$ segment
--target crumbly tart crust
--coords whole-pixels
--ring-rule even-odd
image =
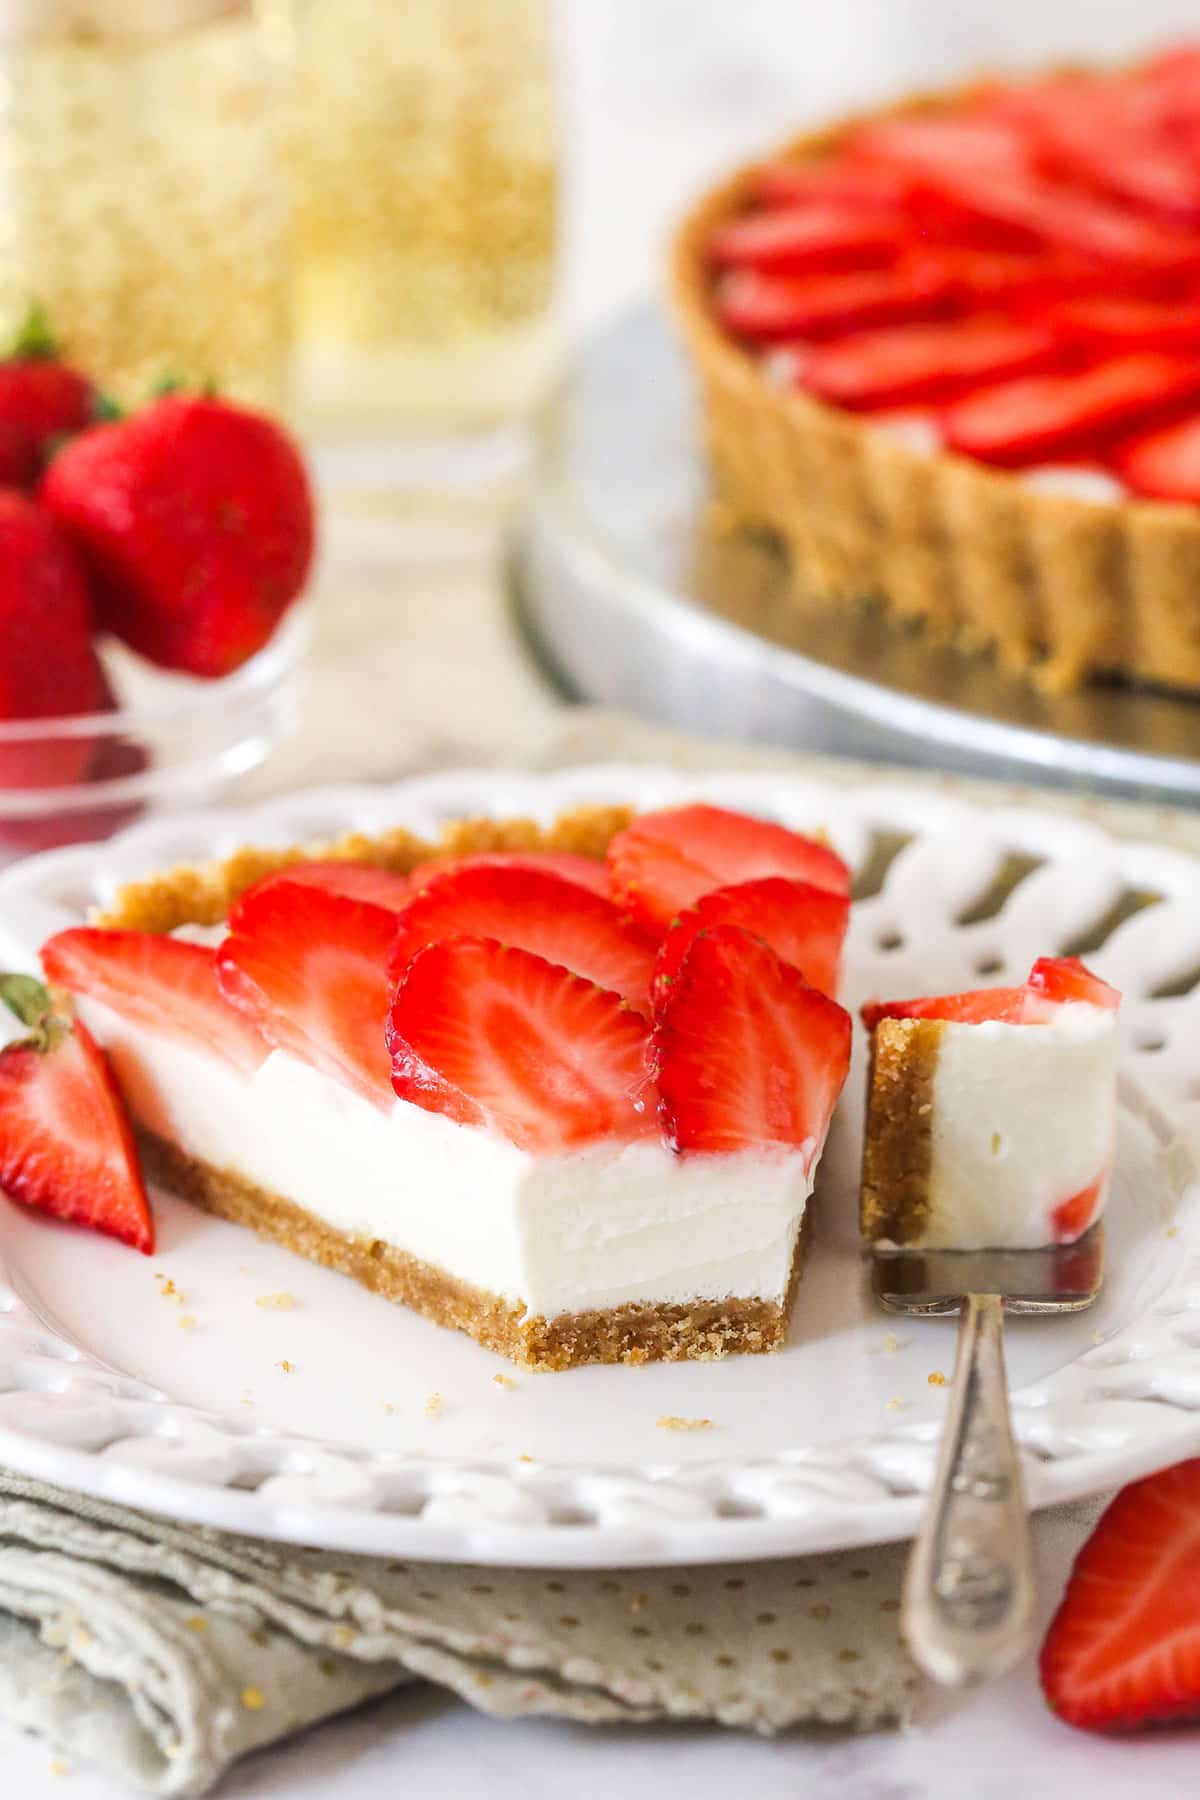
[[[861,1195],[861,1230],[866,1243],[884,1239],[902,1245],[920,1238],[926,1226],[930,1204],[929,1179],[932,1157],[933,1088],[944,1021],[912,1019],[883,1019],[875,1030],[869,1075]]]
[[[794,572],[795,604],[877,602],[891,615],[971,651],[989,650],[1051,691],[1070,689],[1093,675],[1119,674],[1174,688],[1200,690],[1200,509],[1147,500],[1096,501],[1039,489],[1020,476],[947,452],[923,455],[862,416],[834,408],[803,392],[772,386],[759,361],[727,336],[713,313],[706,246],[715,225],[744,210],[758,159],[708,195],[686,219],[675,241],[671,271],[672,306],[700,382],[707,444],[734,522],[779,536]],[[866,117],[783,145],[774,159],[802,160],[826,155]],[[970,97],[970,89],[909,100],[889,114],[947,111]]]
[[[809,1233],[801,1227],[785,1302],[749,1297],[666,1305],[640,1304],[547,1318],[526,1316],[523,1306],[464,1282],[386,1242],[341,1233],[284,1197],[267,1192],[237,1174],[194,1159],[161,1138],[145,1132],[138,1134],[148,1177],[212,1214],[245,1226],[309,1260],[353,1277],[367,1288],[442,1325],[465,1332],[485,1347],[533,1370],[556,1371],[591,1363],[643,1364],[650,1361],[715,1360],[733,1353],[766,1353],[782,1346]]]

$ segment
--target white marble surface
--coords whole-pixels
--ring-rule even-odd
[[[562,0],[570,176],[564,304],[573,332],[600,322],[654,284],[669,221],[711,174],[820,113],[983,64],[1103,50],[1123,52],[1198,23],[1193,0],[939,0],[624,0]],[[224,1784],[220,1800],[357,1800],[487,1793],[495,1800],[570,1792],[575,1800],[649,1800],[683,1793],[700,1800],[741,1792],[778,1800],[1008,1800],[1013,1791],[1091,1795],[1094,1800],[1169,1800],[1194,1788],[1198,1740],[1185,1732],[1120,1743],[1086,1738],[1059,1726],[1040,1701],[1031,1661],[985,1693],[935,1701],[912,1731],[848,1740],[836,1735],[763,1741],[713,1729],[588,1730],[549,1723],[495,1724],[427,1689],[402,1693],[246,1763]],[[391,565],[382,534],[373,550],[359,535],[353,580],[343,588],[339,538],[324,582],[320,667],[305,739],[252,784],[260,791],[306,778],[385,777],[435,761],[526,757],[554,725],[559,709],[520,661],[499,603],[495,536],[486,536],[443,559]],[[12,1800],[123,1800],[117,1789],[81,1770],[60,1771],[44,1743],[0,1735],[0,1794]],[[1085,1528],[1079,1514],[1038,1522],[1043,1610],[1048,1617]],[[360,645],[385,605],[389,630],[371,657],[368,688]]]

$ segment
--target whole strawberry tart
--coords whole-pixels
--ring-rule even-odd
[[[723,184],[685,221],[673,258],[674,305],[702,385],[708,443],[734,516],[780,536],[793,566],[797,596],[839,602],[875,600],[891,614],[1062,688],[1091,676],[1124,675],[1185,690],[1200,686],[1200,52],[1186,47],[1121,72],[1064,71],[1021,82],[986,81],[802,138]]]
[[[105,1050],[136,1128],[148,1171],[181,1194],[535,1368],[775,1349],[785,1332],[817,1166],[850,1059],[851,1020],[835,998],[849,907],[847,869],[828,846],[761,819],[694,805],[645,815],[590,809],[543,831],[527,822],[462,824],[436,847],[405,834],[344,841],[321,854],[247,850],[221,865],[175,870],[126,890],[106,918],[56,935],[42,949],[48,983],[72,996],[85,1039]]]

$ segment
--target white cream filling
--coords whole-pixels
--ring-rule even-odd
[[[236,1174],[295,1203],[339,1231],[376,1238],[544,1317],[639,1302],[667,1303],[758,1296],[780,1301],[786,1292],[798,1230],[812,1184],[808,1153],[674,1156],[658,1138],[631,1143],[600,1143],[570,1154],[531,1156],[498,1134],[461,1125],[399,1099],[385,1112],[284,1051],[274,1051],[252,1075],[178,1041],[131,1024],[95,1001],[82,1000],[80,1010],[111,1059],[138,1122],[196,1158]]]
[[[1069,1004],[1047,1025],[946,1023],[941,1034],[933,1085],[931,1122],[930,1215],[920,1244],[933,1248],[1025,1248],[1054,1242],[1054,1209],[1103,1177],[1106,1189],[1115,1147],[1117,1033],[1114,1013],[1084,1004]]]

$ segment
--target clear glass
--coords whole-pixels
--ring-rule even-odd
[[[257,766],[299,725],[303,666],[309,635],[308,606],[293,608],[270,643],[233,675],[214,683],[153,668],[114,642],[101,646],[106,675],[120,705],[112,712],[28,721],[0,721],[0,866],[22,855],[67,844],[104,838],[154,811],[216,800],[233,781]]]
[[[299,420],[323,442],[438,441],[486,433],[523,414],[540,393],[553,356],[552,306],[556,223],[556,148],[549,0],[265,0],[268,15],[292,68],[286,163],[291,181],[296,344],[295,389]]]
[[[45,29],[14,32],[0,40],[0,341],[15,334],[34,300],[42,304],[63,347],[121,404],[141,403],[163,379],[216,384],[224,393],[277,411],[286,399],[289,301],[285,209],[278,176],[272,76],[251,5],[179,8],[180,23],[171,29],[171,7],[157,7],[154,27],[119,33],[86,26],[58,1],[39,10]],[[107,7],[117,18],[139,9]]]

